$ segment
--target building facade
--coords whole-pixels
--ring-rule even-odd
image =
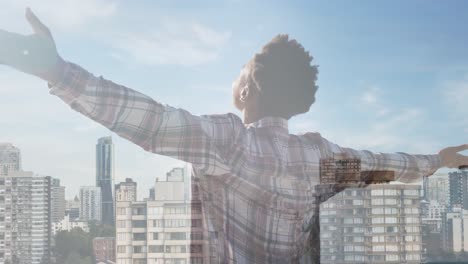
[[[421,235],[420,186],[416,185],[388,184],[377,184],[362,188],[349,188],[331,198],[320,206],[320,219],[321,263],[421,263],[423,258]]]
[[[468,209],[468,168],[463,168],[458,171],[454,171],[449,173],[449,208],[459,208]]]
[[[449,204],[449,178],[447,174],[438,173],[428,177],[424,177],[423,182],[424,199],[427,201],[437,201],[437,203],[441,205],[445,205]]]
[[[9,143],[0,143],[0,176],[4,176],[8,174],[9,171],[20,171],[22,170],[21,163],[21,154],[20,149],[14,146],[13,144]]]
[[[31,172],[17,171],[10,171],[8,175],[1,177],[0,182],[0,200],[2,200],[0,207],[1,216],[0,225],[0,263],[36,264],[49,263],[51,259],[52,232],[51,228],[52,222],[52,206],[51,191],[53,178],[46,176],[39,176],[35,175]]]
[[[81,204],[79,199],[78,196],[75,196],[75,198],[70,200],[66,200],[66,204],[65,215],[69,216],[69,218],[72,222],[80,217],[80,208]]]
[[[64,218],[65,214],[66,207],[65,192],[65,187],[60,185],[60,181],[61,180],[52,178],[51,189],[51,194],[50,192],[51,200],[51,206],[52,210],[51,215],[51,219],[52,223],[55,223],[60,221]]]
[[[99,139],[96,148],[96,186],[101,188],[101,194],[102,222],[103,224],[112,225],[114,224],[114,195],[113,191],[114,183],[114,146],[111,137],[104,137]]]
[[[442,238],[443,246],[446,251],[451,253],[455,253],[468,252],[468,211],[461,208],[455,208],[450,212],[444,214],[443,221]]]
[[[111,263],[115,263],[115,238],[113,237],[97,237],[92,240],[94,257],[96,262]]]
[[[207,233],[204,224],[201,204],[196,201],[187,202],[185,192],[185,177],[177,169],[166,175],[166,181],[156,181],[154,188],[155,199],[143,201],[116,200],[116,263],[121,264],[185,264],[220,263],[216,256],[211,256]]]
[[[137,199],[137,183],[132,180],[133,179],[127,178],[125,181],[120,183],[116,184],[115,189],[115,195],[116,201],[136,201]]]
[[[100,187],[90,186],[82,186],[80,189],[80,220],[85,221],[96,221],[101,222],[102,218],[101,217],[101,191]]]

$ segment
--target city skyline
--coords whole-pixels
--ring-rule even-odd
[[[137,3],[114,0],[85,0],[87,4],[77,0],[69,0],[69,5],[55,1],[6,0],[1,11],[0,26],[7,30],[29,33],[28,24],[21,19],[26,6],[30,5],[52,30],[63,55],[93,72],[146,93],[158,101],[186,109],[196,114],[236,112],[230,105],[231,83],[245,61],[258,51],[263,44],[278,33],[289,33],[303,44],[320,66],[317,100],[309,114],[291,120],[291,132],[319,131],[326,138],[341,145],[380,152],[436,153],[441,147],[465,143],[467,130],[466,110],[467,92],[466,72],[468,68],[464,28],[466,3],[448,5],[434,2],[430,5],[420,1],[404,3],[405,9],[401,11],[397,2],[376,4],[365,0],[358,6],[351,3],[336,4],[315,2],[279,3],[266,4],[259,2],[244,5],[242,0],[215,2],[213,8],[200,9],[173,3]],[[5,128],[0,136],[0,142],[12,142],[24,151],[24,168],[40,173],[59,176],[71,192],[79,192],[75,186],[94,184],[94,170],[93,145],[96,138],[113,133],[63,107],[63,103],[50,96],[44,82],[0,67],[1,95],[0,102],[0,118]],[[154,177],[163,175],[173,167],[183,167],[181,163],[172,159],[150,154],[118,137],[113,137],[119,148],[116,152],[116,182],[131,177],[144,185],[151,185]],[[185,62],[174,48],[177,44],[190,51]],[[29,97],[18,101],[27,90]],[[245,15],[246,20],[239,20],[240,13]],[[228,14],[220,19],[218,13]],[[143,54],[147,54],[151,59],[145,60]],[[142,29],[139,25],[152,25]],[[88,10],[100,10],[97,14]],[[257,14],[256,10],[263,10],[262,14]],[[96,35],[96,31],[108,33]],[[77,43],[87,43],[86,47]]]
[[[433,259],[435,255],[425,252],[426,245],[436,246],[433,241],[443,239],[445,250],[458,252],[466,247],[466,241],[455,233],[468,232],[464,220],[457,220],[461,215],[468,220],[468,211],[459,211],[464,207],[463,200],[468,189],[466,181],[468,169],[463,167],[446,175],[440,173],[425,179],[424,184],[377,184],[365,185],[365,188],[354,188],[366,183],[370,173],[381,173],[382,177],[371,176],[384,182],[394,178],[393,171],[368,171],[360,169],[360,159],[349,159],[342,153],[334,153],[333,158],[322,159],[320,163],[320,188],[316,191],[327,196],[331,190],[326,187],[334,184],[339,179],[341,186],[349,188],[325,202],[321,204],[320,223],[322,245],[321,250],[323,261],[344,261],[365,259],[371,253],[373,261],[392,261],[396,263],[403,258],[410,262],[416,263],[421,259]],[[156,196],[152,199],[145,195],[143,199],[137,199],[137,183],[129,177],[111,187],[116,191],[116,201],[121,201],[120,207],[142,206],[148,208],[166,206],[156,201],[168,200],[173,207],[178,200],[181,204],[187,204],[187,184],[189,179],[186,168],[175,167],[165,173],[165,179],[155,179],[154,184]],[[101,203],[90,196],[101,197],[100,193],[81,195],[81,219],[72,221],[68,216],[58,222],[65,212],[65,200],[59,197],[64,195],[64,188],[60,186],[60,179],[43,176],[49,179],[51,205],[49,210],[52,224],[48,228],[54,235],[59,230],[70,231],[73,226],[88,230],[87,220],[100,220],[98,215],[96,219],[91,212],[85,217],[82,210],[88,207],[90,212],[97,209],[89,208],[94,202],[98,207]],[[20,168],[21,150],[12,144],[1,144],[8,147],[1,154],[9,152],[15,155],[6,155],[12,159],[3,158],[1,164],[14,168]],[[33,172],[12,170],[6,177],[32,177]],[[158,258],[166,249],[152,245],[148,257]],[[184,258],[193,256],[185,254],[186,250],[195,250],[181,239],[181,244],[172,250],[184,250]],[[342,235],[342,241],[335,244],[329,242],[329,231]],[[329,215],[336,217],[335,210],[341,210],[339,214],[340,220],[335,223],[321,221]],[[79,186],[89,192],[101,191],[97,186]],[[128,248],[120,248],[121,258],[132,257],[121,253],[132,251]],[[156,240],[171,239],[169,234],[165,233]],[[442,195],[443,190],[449,190],[450,195]],[[383,205],[391,211],[383,213]],[[116,225],[117,234],[123,230]],[[391,196],[383,199],[373,196]],[[391,228],[398,231],[387,232]],[[117,246],[123,238],[121,234]],[[144,256],[136,254],[137,259]],[[354,238],[349,237],[351,231]],[[176,232],[179,239],[183,238]],[[82,199],[86,195],[89,199]],[[140,245],[137,240],[136,247]]]

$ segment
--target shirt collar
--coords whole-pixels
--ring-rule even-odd
[[[284,118],[278,117],[266,117],[247,125],[247,127],[252,127],[256,128],[269,127],[273,128],[273,127],[285,129],[287,132],[288,130],[288,120]]]

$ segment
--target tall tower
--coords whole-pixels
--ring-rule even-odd
[[[0,208],[2,215],[0,234],[0,263],[37,264],[50,263],[52,238],[52,207],[51,209],[52,199],[50,195],[52,186],[52,181],[57,179],[46,176],[38,176],[31,172],[21,171],[11,171],[8,175],[0,177],[0,191],[2,194],[2,201]]]
[[[20,171],[21,169],[21,156],[20,149],[16,147],[9,143],[0,143],[0,176],[4,176],[8,174],[9,172],[14,171]]]
[[[96,186],[100,188],[102,197],[101,201],[102,215],[102,223],[109,225],[114,225],[114,200],[113,196],[114,166],[114,146],[111,137],[104,137],[99,139],[96,148]]]
[[[468,167],[460,167],[460,171],[449,172],[449,204],[451,210],[455,207],[459,207],[467,210],[468,208]]]
[[[64,217],[65,215],[66,200],[65,199],[65,187],[60,185],[60,179],[58,179],[52,178],[51,183],[51,190],[50,194],[51,202],[51,219],[52,223],[60,222]]]
[[[80,221],[95,221],[102,222],[102,213],[101,215],[102,209],[101,207],[102,203],[101,198],[102,196],[100,187],[90,186],[80,186]]]

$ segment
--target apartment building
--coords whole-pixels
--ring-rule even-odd
[[[362,188],[349,188],[331,198],[320,206],[320,217],[321,263],[422,263],[421,223],[420,200],[421,187],[417,185],[389,184],[377,184]]]
[[[87,221],[96,221],[100,222],[102,218],[101,217],[101,191],[100,187],[90,186],[82,186],[80,189],[80,220]]]
[[[50,195],[51,191],[53,178],[46,176],[39,176],[35,175],[31,172],[17,171],[10,171],[8,175],[4,176],[0,179],[0,208],[0,263],[36,264],[49,263],[51,258],[51,253],[52,234],[51,230],[52,218],[52,210],[51,206],[52,200]]]

